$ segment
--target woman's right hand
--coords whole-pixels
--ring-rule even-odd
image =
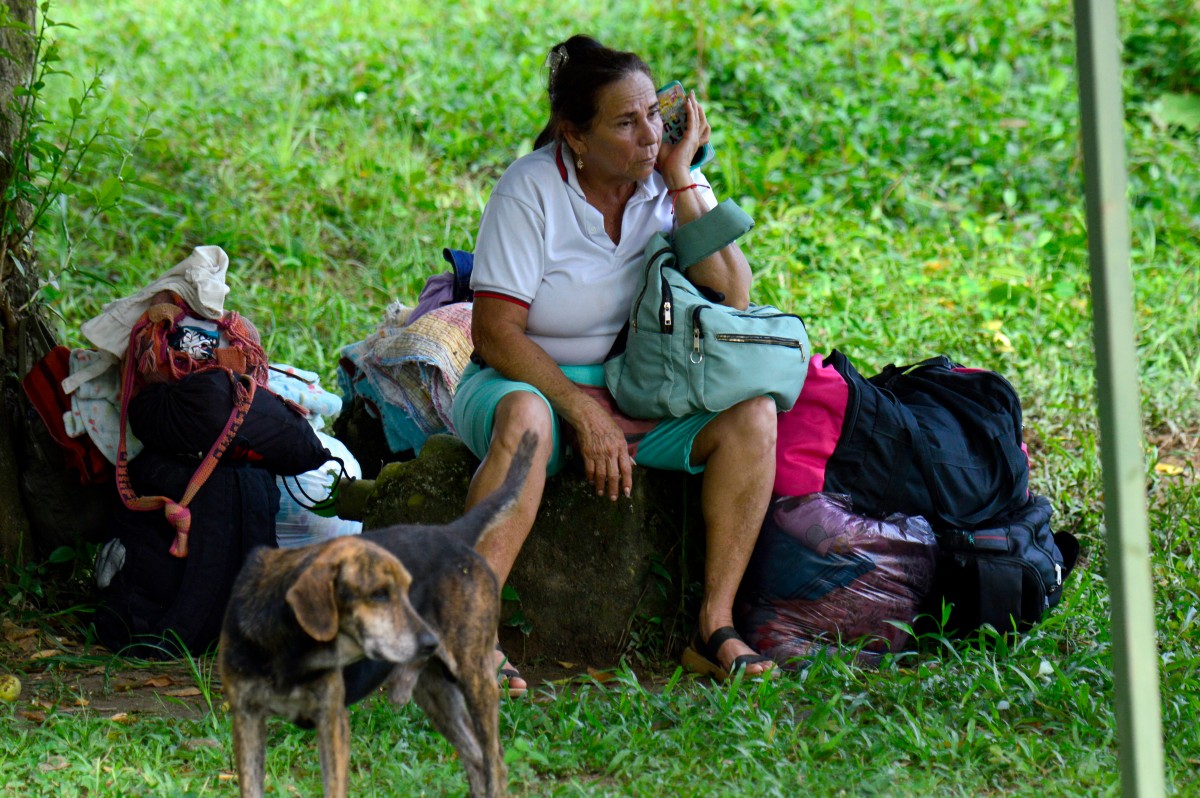
[[[616,501],[620,491],[628,498],[632,490],[632,462],[623,433],[606,410],[567,379],[549,356],[526,336],[528,309],[499,298],[476,296],[472,316],[472,336],[477,353],[508,378],[535,385],[550,401],[552,405],[576,431],[587,478],[596,488],[597,494]]]
[[[571,410],[564,414],[575,430],[578,438],[579,452],[583,459],[585,478],[595,486],[597,496],[607,496],[612,502],[617,500],[619,490],[627,499],[632,493],[632,462],[624,434],[606,410],[589,397],[583,396]]]
[[[680,140],[674,144],[663,141],[660,145],[657,161],[658,168],[670,188],[677,188],[690,182],[691,175],[690,166],[699,148],[710,140],[711,128],[702,107],[697,100],[694,90],[688,92],[684,106],[686,111],[687,125]]]

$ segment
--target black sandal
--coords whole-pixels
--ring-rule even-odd
[[[758,654],[747,654],[738,656],[734,660],[732,669],[728,670],[719,664],[718,653],[721,646],[731,638],[744,642],[733,626],[725,626],[714,631],[707,641],[702,640],[698,629],[692,642],[682,655],[682,666],[691,672],[712,677],[721,683],[729,680],[733,674],[749,665],[766,662],[774,664],[769,657]],[[766,676],[775,668],[771,667],[754,676]]]
[[[524,680],[519,671],[511,665],[507,657],[498,643],[494,649],[503,655],[504,659],[497,671],[497,678],[502,694],[506,694],[513,699],[524,695],[527,691],[528,687],[518,688],[510,686],[512,679],[517,678]]]

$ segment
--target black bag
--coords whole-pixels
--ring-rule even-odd
[[[1062,588],[1077,559],[1079,546],[1074,536],[1067,532],[1051,533],[1052,506],[1045,497],[1034,496],[1016,512],[985,527],[972,530],[946,529],[938,533],[939,551],[934,583],[919,626],[921,631],[936,630],[961,637],[988,623],[999,632],[1024,631],[1040,621],[1046,611],[1057,605],[1062,595]],[[943,618],[942,603],[952,605],[948,618]]]
[[[190,555],[182,559],[168,552],[175,531],[162,514],[133,511],[118,503],[110,529],[118,542],[114,565],[123,562],[100,591],[95,624],[101,643],[122,656],[152,659],[170,658],[186,654],[200,655],[217,641],[234,579],[250,550],[258,546],[275,546],[275,522],[280,496],[274,476],[266,470],[244,464],[220,464],[193,498]],[[180,495],[195,471],[195,460],[176,458],[148,448],[130,463],[130,476],[134,486],[141,492]]]
[[[846,380],[849,395],[841,435],[826,467],[824,491],[851,495],[855,510],[878,518],[893,513],[924,516],[934,528],[971,529],[1019,508],[1028,500],[1028,460],[1023,444],[1020,399],[1008,381],[996,372],[964,368],[943,355],[908,366],[889,366],[873,378],[864,378],[841,352],[834,350],[826,361]]]
[[[941,552],[925,612],[940,622],[942,601],[955,605],[944,631],[962,636],[988,623],[1001,632],[1027,629],[1059,602],[1064,581],[1077,559],[1079,547],[1074,535],[1051,532],[1051,502],[1029,492],[1029,462],[1023,441],[1020,399],[1008,380],[993,371],[965,368],[942,355],[907,366],[890,365],[870,379],[862,377],[843,354],[834,350],[826,362],[846,380],[848,400],[840,436],[825,469],[824,491],[849,494],[855,511],[881,519],[893,513],[926,518],[935,531]]]
[[[130,400],[128,414],[130,429],[146,447],[166,454],[195,456],[200,460],[222,433],[236,400],[233,382],[229,374],[220,369],[193,373],[173,382],[147,384]],[[246,460],[277,475],[293,476],[317,469],[332,458],[300,410],[266,388],[258,385],[249,411],[222,458],[223,462]]]

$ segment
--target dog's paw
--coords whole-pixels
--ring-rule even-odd
[[[423,667],[423,664],[416,664],[398,665],[392,669],[387,681],[388,698],[390,702],[397,706],[406,705],[411,699],[414,688]]]

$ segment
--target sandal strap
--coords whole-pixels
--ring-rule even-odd
[[[772,662],[771,658],[760,654],[749,654],[735,657],[733,662],[733,666],[730,671],[731,673],[744,668],[749,665],[765,662]]]
[[[706,641],[701,640],[697,632],[697,641],[707,657],[715,662],[719,661],[717,656],[717,652],[724,643],[732,639],[744,643],[744,641],[733,626],[726,626],[718,629],[713,632]]]
[[[707,641],[702,640],[697,632],[695,645],[697,649],[706,659],[724,669],[718,657],[718,651],[723,644],[730,640],[736,640],[746,645],[744,640],[733,626],[725,626],[714,631]],[[736,656],[727,672],[731,674],[750,665],[766,662],[772,662],[770,657],[755,653]]]

